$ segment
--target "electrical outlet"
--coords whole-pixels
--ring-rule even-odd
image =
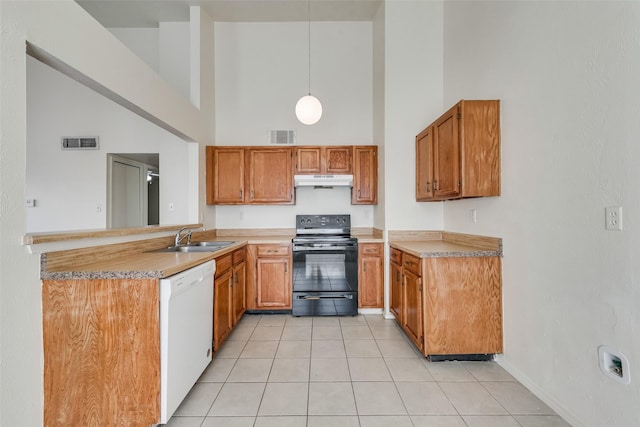
[[[169,212],[174,212],[174,205],[171,201],[168,206]]]
[[[614,230],[619,231],[623,230],[623,225],[622,206],[614,206],[610,207],[605,207],[605,219],[606,223],[605,226],[606,230]]]
[[[475,209],[471,209],[470,212],[470,218],[472,223],[477,223],[477,210]]]

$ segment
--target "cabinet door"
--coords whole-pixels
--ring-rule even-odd
[[[216,277],[214,283],[214,317],[213,321],[214,339],[214,349],[217,351],[224,340],[229,334],[231,330],[232,324],[231,290],[232,270],[230,269]]]
[[[248,187],[249,191],[248,202],[252,204],[293,204],[294,200],[293,181],[292,152],[290,148],[283,148],[279,149],[269,148],[252,148],[248,150]]]
[[[428,127],[416,137],[416,201],[432,200],[434,196],[433,189],[433,132],[432,127]]]
[[[324,155],[325,163],[325,172],[329,174],[351,174],[352,170],[352,162],[351,160],[353,147],[349,146],[344,147],[326,147]]]
[[[382,244],[374,243],[369,244],[360,244],[358,258],[359,268],[358,277],[359,287],[358,292],[359,308],[383,308],[383,267]]]
[[[434,179],[433,183],[434,191],[434,195],[438,198],[456,198],[460,193],[461,180],[460,169],[459,105],[455,105],[434,123],[433,130],[434,158]]]
[[[403,321],[403,327],[406,333],[420,350],[424,351],[423,342],[423,320],[422,297],[422,278],[410,271],[404,268],[404,293],[403,297],[404,305],[404,311],[402,315]]]
[[[289,257],[262,257],[257,259],[256,272],[256,278],[257,308],[265,308],[290,309],[292,304],[291,275],[290,261]]]
[[[295,147],[295,174],[318,174],[322,172],[321,159],[321,147]]]
[[[244,152],[244,148],[228,147],[207,147],[207,174],[206,178],[207,190],[207,204],[240,204],[244,203],[244,169],[245,165]]]
[[[246,262],[243,262],[238,265],[234,266],[233,272],[232,309],[233,307],[232,320],[232,324],[234,325],[238,323],[246,310]]]
[[[402,325],[403,319],[402,315],[403,297],[403,289],[402,270],[400,265],[392,262],[390,265],[390,310],[398,322]]]
[[[353,165],[354,175],[354,179],[352,191],[352,204],[377,204],[377,181],[378,177],[377,172],[377,146],[356,146],[354,149],[354,160]]]

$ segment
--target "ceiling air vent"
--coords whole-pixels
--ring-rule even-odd
[[[63,137],[61,139],[62,150],[99,150],[99,137]]]
[[[276,144],[281,145],[294,144],[295,142],[295,132],[292,130],[269,130],[269,144]]]

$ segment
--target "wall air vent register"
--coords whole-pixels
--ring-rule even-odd
[[[99,150],[99,137],[61,137],[61,144],[62,150]]]
[[[290,145],[295,143],[295,132],[292,130],[269,130],[269,143],[279,145]]]

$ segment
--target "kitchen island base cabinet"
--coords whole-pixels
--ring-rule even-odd
[[[420,258],[391,247],[390,278],[390,309],[407,335],[421,352],[426,356],[448,355],[446,356],[481,355],[502,353],[501,258],[496,256],[480,257],[444,257]]]
[[[42,289],[44,364],[44,426],[86,426],[109,425],[147,426],[160,422],[160,372],[159,283],[157,279],[79,279],[75,280],[44,280]]]

